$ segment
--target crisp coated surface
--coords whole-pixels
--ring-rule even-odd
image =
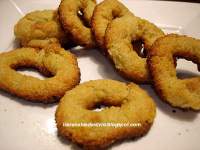
[[[94,0],[62,0],[59,7],[59,13],[61,22],[65,31],[69,32],[71,33],[76,44],[87,47],[94,47],[95,45],[94,39],[92,33],[90,26],[91,18],[93,13],[94,7],[95,9],[96,1]]]
[[[48,103],[56,101],[58,97],[59,98],[63,96],[66,91],[72,88],[79,83],[79,70],[75,56],[69,52],[66,51],[60,47],[56,44],[53,44],[41,50],[37,50],[32,48],[22,48],[14,50],[9,52],[5,52],[0,54],[0,89],[10,92],[10,93],[31,101],[38,102]],[[37,69],[42,73],[46,75],[50,73],[50,74],[54,76],[43,80],[30,76],[19,74],[15,69],[20,67],[33,67]]]
[[[57,11],[53,10],[44,10],[40,11],[34,11],[27,14],[17,22],[14,29],[14,33],[16,37],[16,38],[20,40],[22,46],[29,46],[38,47],[46,41],[44,40],[50,40],[51,38],[55,38],[59,40],[62,45],[66,46],[71,44],[72,43],[70,39],[69,38],[68,34],[65,34],[61,27],[58,16]]]
[[[48,105],[44,104],[32,103],[11,95],[0,90],[0,150],[28,150],[32,149],[43,150],[81,150],[74,143],[64,139],[58,135],[57,129],[55,125],[55,111],[57,107],[57,103]],[[192,111],[184,111],[170,106],[160,100],[149,83],[149,85],[141,85],[153,98],[157,106],[156,117],[149,133],[141,138],[126,140],[116,143],[109,149],[116,150],[200,150],[200,146],[199,142],[200,136],[200,113]],[[135,14],[154,23],[164,30],[167,33],[174,33],[183,34],[200,39],[200,34],[199,30],[200,22],[199,16],[200,12],[200,4],[179,2],[136,0],[120,0],[127,8]],[[51,9],[54,10],[58,8],[60,0],[0,0],[0,6],[1,10],[0,19],[0,48],[1,52],[5,52],[4,50],[16,49],[17,43],[14,39],[13,30],[14,25],[23,15],[35,10]],[[81,71],[81,82],[85,82],[89,80],[103,79],[111,79],[125,81],[115,71],[113,67],[97,49],[90,49],[86,51],[81,49],[76,49],[71,51],[78,56],[78,64]],[[177,70],[178,78],[180,74],[188,73],[192,76],[196,76],[200,75],[200,72],[197,72],[196,65],[180,58],[177,63]],[[26,70],[23,73],[33,76],[39,76],[36,72]]]
[[[128,13],[130,13],[128,9],[121,3],[115,0],[104,0],[104,1],[98,4],[95,8],[93,13],[92,22],[92,29],[94,33],[96,41],[99,47],[100,47],[103,49],[105,49],[104,44],[104,38],[106,30],[108,25],[114,18],[119,18],[117,17],[123,16]]]
[[[109,56],[114,63],[114,64],[116,68],[123,76],[136,82],[144,83],[145,82],[149,82],[150,78],[146,62],[146,58],[141,58],[143,57],[138,56],[137,52],[133,48],[132,43],[133,41],[142,40],[144,43],[144,47],[148,54],[148,51],[155,40],[160,37],[164,35],[164,33],[157,27],[153,24],[149,22],[148,21],[135,16],[124,8],[122,6],[119,1],[115,0],[104,0],[101,5],[103,6],[103,2],[106,7],[104,8],[109,8],[110,2],[110,1],[113,3],[111,4],[116,3],[115,5],[119,6],[119,10],[118,7],[114,7],[118,10],[112,12],[112,18],[116,17],[108,26],[106,31],[105,38],[106,49],[108,52]],[[110,18],[110,15],[108,15],[108,18]],[[124,9],[124,11],[120,10]]]
[[[195,77],[187,79],[178,79],[176,75],[176,71],[174,63],[174,57],[181,57],[192,61],[198,65],[200,65],[200,40],[189,37],[171,34],[159,39],[154,43],[152,48],[148,57],[148,62],[151,72],[153,79],[154,85],[158,94],[162,97],[161,98],[171,104],[172,106],[186,109],[191,108],[189,109],[200,110],[200,77]]]
[[[137,85],[132,83],[128,84],[123,83],[118,81],[110,80],[96,80],[90,81],[77,86],[72,90],[67,92],[60,102],[57,108],[56,115],[56,120],[59,134],[81,145],[86,149],[97,149],[104,148],[118,140],[134,137],[142,136],[149,130],[152,123],[154,119],[156,111],[155,105],[151,97],[143,90]],[[63,126],[63,123],[141,123],[141,126],[137,127],[124,127],[120,128],[108,127],[67,127]],[[98,104],[104,104],[110,107],[98,112],[90,110]]]

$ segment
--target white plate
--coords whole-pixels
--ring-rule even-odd
[[[57,104],[49,105],[38,104],[30,103],[0,91],[0,150],[29,150],[33,149],[42,150],[55,150],[78,149],[72,143],[57,137],[57,131],[55,126],[54,115]],[[147,85],[142,85],[155,100],[157,107],[157,115],[154,123],[149,133],[145,136],[136,140],[131,140],[122,142],[111,147],[111,149],[121,150],[123,149],[130,150],[134,149],[163,150],[169,150],[173,149],[180,150],[199,150],[200,146],[199,142],[200,136],[200,114],[192,111],[186,112],[175,109],[164,103],[157,97],[153,89]],[[161,27],[167,32],[173,32],[181,34],[186,34],[200,39],[200,4],[154,1],[137,1],[125,0],[122,2],[133,11],[137,15],[153,22]],[[26,13],[36,9],[44,9],[57,8],[59,1],[53,0],[34,0],[30,1],[26,0],[0,0],[0,7],[1,12],[0,17],[0,50],[6,50],[14,48],[16,44],[14,40],[13,27],[19,18]],[[87,51],[72,51],[78,56],[79,66],[81,70],[81,82],[88,81],[88,80],[105,78],[125,81],[118,75],[117,75],[113,68],[104,57],[94,50],[89,50]],[[197,71],[196,66],[185,61],[178,61],[178,72],[182,75],[200,75]],[[177,112],[173,114],[172,109]]]

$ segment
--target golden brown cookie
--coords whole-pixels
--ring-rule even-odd
[[[193,62],[200,66],[200,40],[185,36],[178,35],[172,34],[167,35],[167,36],[160,38],[154,43],[152,48],[150,51],[148,58],[148,62],[154,85],[157,92],[163,100],[169,103],[173,106],[185,109],[189,109],[200,110],[200,77],[195,77],[187,79],[178,79],[176,75],[176,71],[174,63],[174,57],[178,57],[184,58]]]
[[[130,13],[127,7],[126,7],[121,3],[115,0],[104,0],[104,1],[100,3],[95,7],[92,18],[92,29],[95,36],[96,41],[99,47],[103,49],[105,49],[104,42],[104,38],[107,27],[110,22],[114,19],[118,18],[118,17],[126,15],[128,13]]]
[[[77,44],[86,47],[94,47],[95,45],[94,36],[93,38],[92,32],[90,27],[91,25],[91,18],[93,13],[94,7],[95,9],[96,1],[94,0],[61,0],[61,2],[59,8],[59,12],[60,18],[62,25],[65,30],[66,31],[71,33],[72,37],[76,43]]]
[[[64,95],[66,91],[71,89],[80,82],[80,74],[76,58],[74,55],[67,51],[66,51],[56,44],[53,44],[41,50],[30,48],[22,48],[7,52],[1,53],[0,56],[0,89],[4,90],[10,93],[28,100],[35,102],[49,103],[54,102]],[[39,69],[37,70],[45,75],[51,76],[43,80],[35,77],[21,74],[15,70],[20,67],[29,67]]]
[[[60,24],[57,12],[56,10],[44,10],[40,11],[34,11],[27,14],[22,18],[19,20],[15,26],[14,31],[16,38],[20,40],[21,45],[27,47],[27,46],[31,47],[31,46],[35,47],[43,45],[49,41],[52,41],[52,37],[54,39],[58,39],[58,40],[63,46],[68,47],[66,46],[71,46],[73,43],[68,33],[64,33]]]
[[[143,83],[150,82],[149,70],[148,69],[146,61],[146,58],[140,57],[136,50],[133,49],[132,42],[140,40],[144,43],[144,48],[147,53],[156,39],[160,37],[164,36],[164,34],[161,29],[160,29],[153,24],[148,21],[135,16],[133,14],[129,12],[122,15],[120,15],[115,19],[111,21],[107,28],[105,36],[105,41],[106,49],[110,58],[113,62],[115,66],[116,69],[125,77],[136,82]],[[104,3],[108,3],[110,1],[112,1],[116,3],[120,3],[120,2],[116,0],[106,0],[102,2]],[[115,16],[117,15],[116,13]]]
[[[151,97],[143,90],[137,85],[133,83],[127,84],[118,81],[110,80],[97,80],[93,81],[86,82],[77,86],[70,91],[66,92],[65,96],[61,100],[56,111],[56,119],[58,131],[59,134],[81,145],[86,149],[99,149],[104,148],[117,141],[129,138],[141,136],[148,132],[153,122],[156,112],[156,108],[154,103]],[[96,106],[102,104],[108,107],[100,111],[92,111]],[[117,127],[117,123],[122,125],[121,127]]]

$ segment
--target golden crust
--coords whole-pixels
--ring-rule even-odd
[[[200,40],[195,39],[190,37],[177,35],[173,34],[170,34],[162,38],[159,38],[153,45],[149,53],[148,59],[148,63],[153,80],[155,88],[157,92],[163,100],[175,107],[186,109],[200,110],[200,77],[198,77],[187,79],[178,79],[176,75],[176,71],[174,63],[174,57],[181,57],[194,62],[199,66],[200,64]]]
[[[123,16],[128,13],[130,13],[128,9],[121,3],[115,0],[104,0],[104,1],[97,5],[94,10],[92,18],[92,29],[97,43],[100,48],[105,49],[104,44],[104,38],[106,30],[108,25],[114,18],[119,18],[117,17]]]
[[[57,126],[59,134],[81,145],[86,149],[99,149],[104,148],[117,141],[129,138],[141,136],[148,132],[154,119],[156,111],[155,105],[153,101],[149,95],[137,85],[132,83],[128,84],[123,83],[118,81],[110,80],[97,80],[95,81],[90,81],[76,86],[73,90],[66,92],[65,96],[61,100],[59,104],[55,114],[56,118]],[[67,123],[131,123],[140,123],[141,126],[135,127],[124,127],[120,128],[110,127],[66,127],[62,125]],[[92,111],[96,104],[104,104],[111,107],[105,109],[99,112]]]
[[[62,0],[60,4],[59,9],[60,20],[65,31],[70,32],[74,40],[78,44],[82,46],[89,47],[94,47],[95,45],[95,41],[92,39],[94,38],[90,27],[90,23],[94,8],[96,4],[96,1],[94,0]]]
[[[65,34],[61,27],[59,20],[58,15],[56,10],[44,10],[40,11],[34,11],[27,14],[22,18],[18,21],[14,28],[14,33],[17,39],[19,39],[21,43],[21,45],[26,47],[28,46],[32,46],[37,47],[37,45],[41,46],[43,44],[47,41],[53,39],[51,38],[55,38],[58,39],[60,43],[64,46],[69,46],[73,43],[71,39],[68,37],[70,37],[68,32]]]
[[[105,42],[106,46],[109,56],[114,63],[115,66],[118,71],[125,77],[136,82],[143,83],[149,82],[150,78],[149,71],[147,66],[146,59],[146,58],[139,57],[136,51],[137,50],[133,50],[132,41],[141,40],[139,39],[143,40],[145,49],[146,49],[147,53],[154,41],[158,38],[164,35],[162,31],[155,26],[149,22],[143,19],[141,19],[132,15],[126,15],[125,17],[114,20],[110,23],[107,29],[105,37]],[[127,25],[122,25],[122,23],[126,24]]]
[[[35,102],[49,103],[54,102],[64,95],[66,91],[71,89],[80,82],[80,74],[76,58],[74,55],[58,46],[57,44],[53,44],[41,50],[30,48],[22,48],[14,50],[9,52],[5,52],[0,54],[0,89],[4,90],[10,93],[28,100]],[[31,76],[19,74],[18,72],[14,70],[20,67],[33,67],[37,69],[42,73],[46,75],[50,74],[53,75],[52,77],[42,80]]]

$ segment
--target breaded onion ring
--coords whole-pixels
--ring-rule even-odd
[[[65,34],[61,27],[58,16],[57,11],[53,10],[44,10],[42,11],[34,11],[27,14],[22,18],[18,21],[14,28],[14,33],[17,39],[19,39],[22,46],[27,47],[32,47],[30,46],[36,47],[40,47],[46,43],[53,38],[54,38],[58,39],[60,43],[64,46],[71,46],[73,43],[71,39],[69,38],[68,34]]]
[[[163,100],[169,103],[173,106],[185,109],[189,109],[200,110],[200,77],[196,77],[188,79],[178,79],[176,75],[176,71],[173,57],[179,57],[184,58],[193,62],[200,66],[200,40],[189,37],[172,34],[166,36],[158,39],[153,45],[148,57],[148,62],[151,74],[152,74],[154,85],[157,92]]]
[[[132,45],[132,41],[141,40],[144,42],[144,47],[148,54],[148,51],[155,40],[160,37],[164,35],[164,34],[161,30],[151,23],[146,20],[135,17],[131,15],[127,15],[122,17],[121,17],[112,21],[109,25],[105,36],[105,40],[106,46],[109,56],[114,63],[116,69],[125,77],[136,82],[143,83],[149,82],[150,80],[149,72],[146,61],[146,58],[140,57],[137,52],[137,50],[134,50]]]
[[[66,51],[56,44],[52,44],[42,50],[38,50],[31,48],[22,48],[14,50],[9,52],[5,52],[0,54],[0,89],[4,90],[10,93],[28,100],[35,102],[49,103],[54,102],[64,95],[66,91],[71,89],[80,82],[80,78],[79,69],[77,63],[76,57],[72,54],[70,52]],[[15,69],[21,67],[30,67],[35,68],[45,75],[51,75],[53,76],[43,80],[30,76],[18,73]]]
[[[91,19],[96,2],[95,0],[62,0],[60,4],[59,9],[60,19],[64,29],[66,31],[71,33],[74,40],[78,44],[82,46],[89,47],[93,47],[95,46],[95,42],[93,39],[93,37],[90,26]]]
[[[133,83],[127,84],[118,81],[110,80],[98,80],[94,81],[90,81],[77,86],[70,91],[66,92],[65,96],[61,100],[56,111],[56,118],[57,126],[59,134],[81,145],[86,149],[99,149],[104,148],[117,141],[129,138],[141,136],[148,132],[153,122],[156,112],[156,108],[154,103],[151,97],[143,90],[137,85]],[[80,124],[83,123],[93,124],[98,123],[111,123],[115,124],[118,123],[122,124],[126,123],[131,124],[134,126],[126,126],[118,128],[111,126],[103,126],[99,127],[91,126],[84,126],[74,127],[69,124]],[[93,111],[96,105],[101,105],[99,104],[103,104],[111,107],[106,108],[101,111]],[[139,124],[139,126],[135,126],[132,124]]]
[[[127,7],[126,7],[121,3],[115,0],[104,0],[104,1],[97,5],[94,10],[92,18],[92,29],[95,36],[96,41],[99,47],[103,49],[105,49],[104,42],[104,38],[107,27],[110,22],[115,18],[117,18],[125,15],[128,13],[130,13]]]

